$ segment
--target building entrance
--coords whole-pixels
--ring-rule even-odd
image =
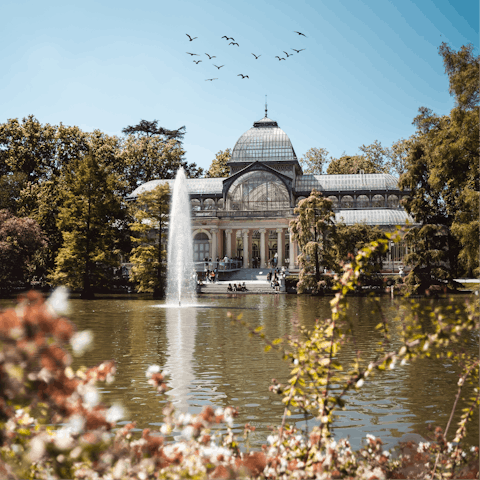
[[[210,254],[210,245],[208,237],[205,233],[198,233],[194,239],[194,262],[204,261],[205,258],[209,258]]]

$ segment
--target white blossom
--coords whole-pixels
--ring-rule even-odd
[[[360,379],[356,382],[356,387],[358,388],[362,387],[364,383],[364,379],[362,378]]]
[[[106,420],[110,423],[115,423],[123,418],[125,414],[124,409],[121,405],[117,404],[116,405],[112,405],[107,411],[106,416]]]
[[[376,437],[370,434],[366,434],[366,438],[369,439],[376,440]]]
[[[70,341],[71,347],[72,345],[73,352],[76,356],[80,356],[92,346],[93,338],[93,334],[90,330],[86,330],[81,332],[75,333],[72,337]]]
[[[417,448],[417,450],[418,452],[427,451],[430,445],[430,443],[428,442],[420,442]]]
[[[46,302],[47,307],[52,315],[58,316],[69,313],[68,294],[68,290],[65,286],[60,286],[55,289],[50,296]]]
[[[92,407],[97,406],[100,400],[100,396],[97,389],[90,385],[86,388],[86,391],[83,396],[84,402],[88,407]]]
[[[146,378],[150,378],[153,374],[158,373],[161,371],[160,366],[156,365],[150,365],[147,369],[145,374],[146,376]]]

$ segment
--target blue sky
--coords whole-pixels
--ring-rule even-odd
[[[97,129],[120,136],[123,127],[156,118],[162,126],[173,129],[185,125],[187,132],[184,143],[188,160],[207,169],[217,151],[233,147],[239,137],[264,115],[264,100],[268,94],[268,113],[289,136],[299,159],[311,147],[326,148],[332,156],[357,153],[360,145],[380,141],[385,147],[414,133],[412,122],[420,106],[430,107],[437,114],[448,114],[453,104],[438,47],[444,40],[455,50],[472,42],[478,55],[479,6],[477,1],[416,0],[264,1],[142,1],[16,1],[9,0],[2,5],[0,99],[0,122],[33,114],[42,123],[76,125],[87,131]],[[222,35],[233,37],[239,46],[229,45]],[[283,51],[292,53],[284,62],[274,56],[285,56]],[[199,37],[190,43],[185,33]],[[239,73],[248,75],[250,79],[240,79]],[[297,35],[294,30],[303,32],[308,38]],[[192,57],[185,52],[197,53],[199,57]],[[210,61],[205,53],[217,56]],[[257,61],[251,53],[262,55]],[[198,66],[192,59],[202,59]],[[297,54],[293,49],[306,49]],[[212,65],[225,65],[219,70]]]

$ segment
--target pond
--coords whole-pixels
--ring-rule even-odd
[[[259,337],[251,338],[244,327],[228,318],[227,313],[243,314],[243,319],[254,327],[262,325],[268,339],[297,334],[300,324],[312,328],[316,321],[330,317],[330,298],[288,295],[199,296],[196,307],[182,308],[165,308],[164,302],[123,297],[88,300],[72,299],[70,318],[80,330],[91,329],[95,339],[93,349],[75,361],[75,366],[92,366],[104,360],[116,359],[117,372],[114,384],[100,385],[103,402],[122,404],[127,413],[124,423],[135,420],[139,430],[148,427],[157,430],[162,423],[162,407],[170,399],[180,411],[199,413],[204,405],[216,407],[235,406],[240,410],[233,430],[242,441],[243,425],[248,422],[257,428],[250,438],[250,445],[258,449],[270,433],[268,425],[279,425],[284,409],[280,396],[268,391],[273,377],[282,383],[288,379],[290,366],[277,352],[264,352],[264,345]],[[416,433],[428,438],[428,425],[445,428],[454,402],[460,369],[448,361],[426,358],[377,374],[360,389],[346,396],[346,410],[339,412],[334,431],[335,438],[349,437],[353,448],[358,449],[367,433],[381,437],[387,448],[393,447],[404,433]],[[353,319],[356,347],[366,361],[374,359],[377,343],[383,339],[375,327],[379,322],[378,316],[372,314],[372,300],[364,297],[349,298],[349,312]],[[154,363],[169,371],[167,395],[159,396],[147,382],[144,372]],[[400,308],[408,308],[407,300],[384,297],[380,300],[384,315],[394,320]],[[468,445],[478,445],[478,410],[468,428],[467,441]],[[354,346],[347,344],[339,357],[348,371],[347,361],[354,359]],[[478,353],[478,332],[474,332],[467,339],[466,350]],[[453,300],[421,300],[434,306],[451,302],[460,305],[468,296],[458,296]],[[464,402],[460,401],[448,437],[453,438]],[[304,417],[294,415],[286,421],[304,427]],[[393,331],[392,348],[400,346],[400,340]],[[467,399],[474,390],[467,386],[461,395]],[[315,421],[308,419],[309,429]]]

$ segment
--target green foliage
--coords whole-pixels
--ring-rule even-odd
[[[360,250],[372,242],[379,239],[385,239],[385,233],[380,227],[357,223],[353,225],[347,225],[343,223],[337,223],[336,228],[337,233],[335,247],[336,261],[336,265],[340,266],[346,259],[351,258]],[[381,270],[385,254],[377,249],[369,258],[369,269],[368,273],[377,272]]]
[[[358,174],[361,170],[364,173],[384,173],[386,168],[377,164],[374,158],[370,158],[364,155],[353,155],[355,156],[344,155],[337,159],[333,158],[329,164],[326,173],[329,174]]]
[[[27,218],[18,218],[13,215],[7,210],[0,210],[0,285],[4,288],[8,288],[14,285],[32,281],[34,277],[40,277],[39,268],[42,262],[42,256],[46,248],[47,244],[46,240],[39,226],[33,219]]]
[[[297,285],[298,294],[307,291],[314,293],[322,292],[326,286],[325,281],[322,277],[323,268],[335,269],[335,256],[333,247],[336,242],[336,227],[334,221],[335,216],[331,200],[324,198],[321,192],[312,189],[310,196],[300,201],[294,212],[299,216],[290,222],[290,229],[293,240],[298,242],[301,252],[298,258],[300,268],[299,281]]]
[[[478,85],[479,59],[473,56],[471,46],[463,47],[457,52],[452,51],[445,43],[439,49],[443,58],[446,72],[449,76],[450,91],[455,97],[456,106],[448,116],[437,116],[429,109],[422,107],[414,121],[417,130],[415,135],[409,139],[405,161],[406,171],[400,179],[400,188],[410,188],[411,194],[404,206],[420,227],[413,229],[409,243],[416,251],[406,260],[413,268],[413,274],[407,281],[414,291],[424,289],[435,277],[449,280],[453,277],[465,275],[471,276],[479,274],[479,221],[478,217],[480,189],[478,156],[480,152],[478,132],[479,128]]]
[[[118,178],[104,162],[91,153],[82,158],[72,159],[68,169],[64,171],[61,180],[62,203],[59,210],[57,225],[63,236],[63,242],[56,259],[56,267],[50,278],[55,285],[64,285],[76,289],[81,288],[83,296],[92,295],[92,287],[103,286],[108,276],[108,269],[118,265],[117,245],[118,239],[116,224],[124,215],[122,199],[117,192],[120,192]]]
[[[324,174],[324,167],[327,162],[327,157],[329,153],[325,148],[315,148],[315,147],[308,150],[300,160],[300,164],[303,170],[304,174],[317,174],[319,175]]]
[[[221,150],[217,153],[215,158],[212,162],[209,169],[206,174],[206,178],[215,178],[228,177],[230,174],[230,167],[228,166],[228,162],[231,157],[231,150],[232,149],[228,148],[223,151]]]
[[[137,292],[152,292],[156,298],[163,297],[165,292],[167,249],[167,232],[169,213],[169,198],[170,194],[168,184],[157,186],[153,191],[143,193],[137,198],[132,215],[136,220],[131,225],[131,230],[137,234],[131,238],[136,247],[132,249],[130,260],[132,266],[130,279],[137,285]]]

